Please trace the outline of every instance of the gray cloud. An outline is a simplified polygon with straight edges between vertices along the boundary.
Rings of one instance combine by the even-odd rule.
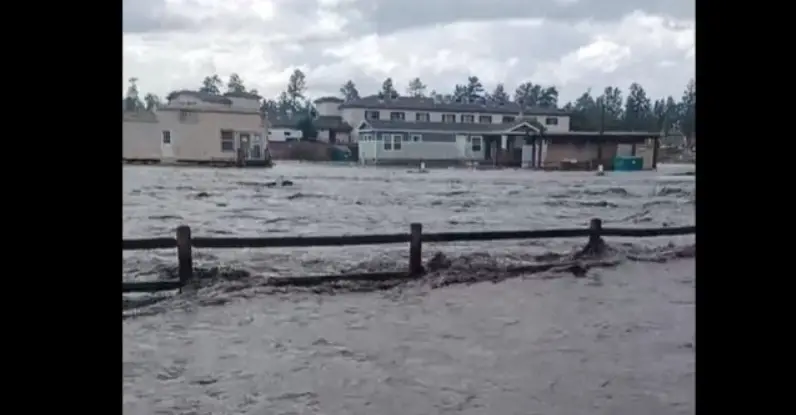
[[[177,30],[189,28],[194,24],[190,20],[167,14],[164,0],[123,0],[123,11],[122,20],[124,33],[140,33],[155,32],[163,30]]]
[[[590,19],[601,21],[614,21],[626,14],[639,10],[647,13],[679,18],[694,18],[694,0],[570,0],[566,1],[544,0],[357,0],[340,6],[363,14],[360,29],[365,27],[379,34],[386,34],[415,27],[442,24],[465,20],[491,20],[515,18],[541,18],[568,21]]]
[[[342,0],[337,3],[319,0],[276,0],[276,17],[265,22],[254,12],[213,11],[197,4],[166,7],[164,0],[123,0],[123,23],[127,41],[125,70],[141,79],[142,86],[162,91],[195,84],[206,74],[218,70],[222,77],[234,71],[242,74],[249,85],[272,97],[282,89],[292,68],[302,68],[307,72],[311,95],[336,94],[341,83],[352,78],[364,94],[376,91],[385,77],[393,77],[401,91],[410,77],[418,76],[431,87],[445,92],[471,75],[481,76],[489,88],[502,81],[510,91],[521,81],[558,85],[566,101],[593,87],[595,92],[610,84],[624,88],[636,80],[652,95],[679,94],[687,79],[693,75],[693,62],[673,33],[684,32],[671,21],[656,20],[655,15],[693,19],[693,0],[517,0]],[[321,14],[333,12],[348,23],[318,25]],[[597,39],[608,39],[608,50],[588,49]],[[540,19],[537,25],[514,24],[506,19]],[[502,20],[483,24],[452,24],[452,22]],[[438,58],[441,51],[449,51],[449,58]],[[347,47],[351,49],[345,53],[333,53]]]
[[[465,20],[491,20],[513,18],[541,18],[566,21],[589,19],[600,21],[613,21],[628,13],[638,10],[648,13],[679,18],[694,19],[694,0],[432,0],[349,0],[325,8],[345,14],[357,13],[356,23],[349,28],[352,35],[373,32],[381,35],[418,27],[448,23]],[[213,18],[195,21],[168,12],[164,0],[123,0],[123,29],[125,33],[136,33],[171,30],[199,30]],[[280,13],[310,20],[314,17],[312,12],[319,9],[320,0],[275,0]],[[228,16],[220,16],[215,22],[231,27],[261,23],[256,17],[243,14],[232,19]],[[189,0],[187,7],[198,7]],[[263,31],[268,30],[268,24],[263,24]]]

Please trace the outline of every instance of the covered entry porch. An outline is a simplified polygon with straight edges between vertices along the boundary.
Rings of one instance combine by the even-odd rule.
[[[544,127],[534,121],[523,121],[506,130],[484,135],[484,163],[497,167],[523,167],[536,168],[541,167],[541,163],[544,157],[545,144],[544,139]]]
[[[637,157],[643,161],[643,169],[654,169],[657,165],[659,142],[660,134],[652,132],[609,132],[571,131],[573,132],[549,133],[545,135],[546,153],[539,168],[554,170],[596,170],[601,164],[605,170],[612,170],[617,158]]]

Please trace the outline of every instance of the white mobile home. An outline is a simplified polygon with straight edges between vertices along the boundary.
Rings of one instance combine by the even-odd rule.
[[[189,91],[177,91],[169,95],[167,104],[152,112],[143,111],[123,113],[123,161],[137,162],[233,163],[242,158],[248,164],[257,164],[267,159],[266,145],[267,125],[259,111],[259,96],[245,93],[229,93],[222,96]]]
[[[587,132],[557,131],[548,129],[534,117],[523,117],[503,124],[487,123],[411,122],[396,120],[364,120],[357,126],[359,159],[360,164],[405,165],[418,165],[421,161],[430,166],[471,164],[475,163],[500,166],[560,169],[579,163],[578,167],[603,164],[610,167],[617,156],[637,156],[643,158],[643,169],[655,168],[657,134],[648,132]]]

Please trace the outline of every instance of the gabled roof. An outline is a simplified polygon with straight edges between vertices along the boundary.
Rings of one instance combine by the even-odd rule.
[[[325,97],[321,97],[313,101],[313,103],[317,104],[322,103],[342,103],[345,101],[344,100],[337,97],[329,96]]]
[[[343,120],[341,116],[318,116],[313,120],[313,124],[317,130],[329,130],[339,132],[349,132],[353,129],[348,123]]]
[[[262,98],[260,95],[254,93],[246,92],[227,92],[222,95],[225,97],[243,98],[248,99],[253,99],[258,100]]]
[[[454,133],[492,134],[509,133],[514,133],[526,131],[530,133],[543,133],[546,128],[534,120],[522,120],[512,123],[497,124],[475,123],[454,123],[432,122],[415,122],[399,121],[377,120],[364,120],[357,127],[358,130],[395,131],[428,131]]]
[[[166,98],[170,101],[180,95],[187,95],[195,98],[202,101],[212,103],[217,103],[230,105],[233,103],[230,99],[220,95],[211,94],[197,91],[187,90],[180,90],[169,93]]]
[[[537,132],[543,133],[546,131],[546,127],[534,118],[525,118],[523,117],[517,120],[516,120],[512,127],[507,130],[510,132],[515,132],[522,131],[528,129]]]
[[[497,114],[516,115],[522,113],[529,115],[569,115],[569,112],[556,108],[522,107],[516,102],[505,102],[501,103],[486,101],[482,103],[440,102],[433,98],[421,97],[398,97],[390,99],[384,99],[374,95],[341,104],[340,108],[355,108],[416,111],[459,112],[468,112],[488,114]]]

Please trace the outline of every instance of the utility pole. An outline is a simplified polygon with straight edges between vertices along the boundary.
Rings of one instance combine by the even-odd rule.
[[[599,128],[600,135],[604,135],[605,129],[605,118],[606,112],[604,102],[604,97],[603,97],[598,98],[598,99],[600,110],[600,130]]]

